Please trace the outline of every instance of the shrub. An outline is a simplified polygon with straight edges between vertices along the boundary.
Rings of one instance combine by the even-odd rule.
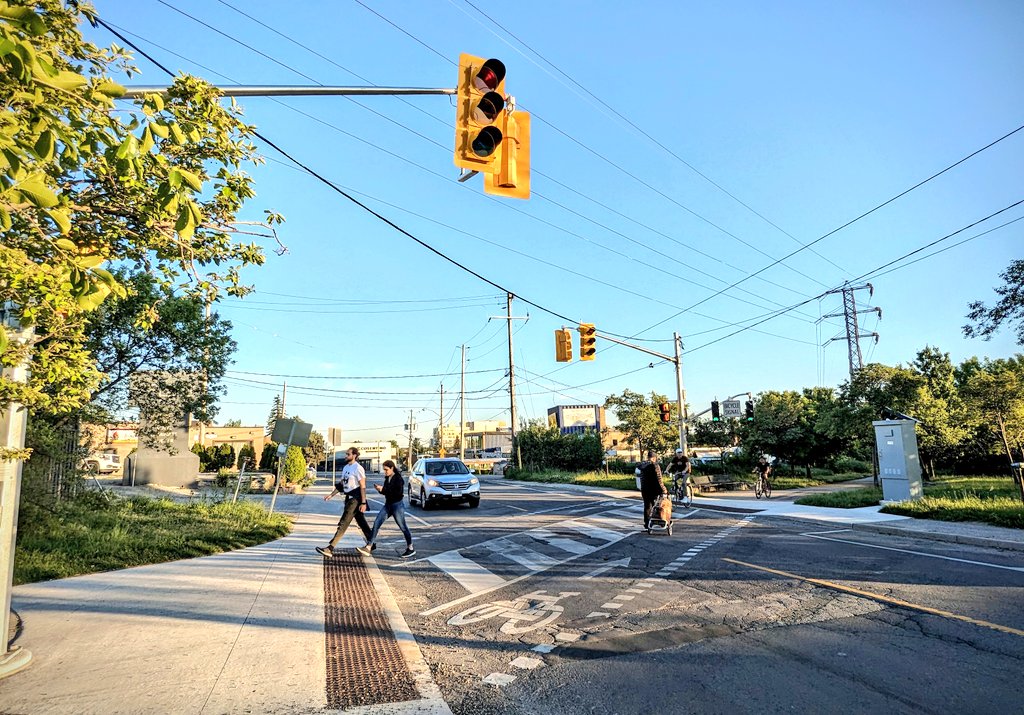
[[[849,456],[839,456],[834,463],[834,471],[837,473],[856,473],[871,474],[873,470],[870,462]]]
[[[306,476],[307,465],[301,449],[296,446],[289,446],[284,457],[284,462],[282,468],[282,479],[285,484],[300,484]]]

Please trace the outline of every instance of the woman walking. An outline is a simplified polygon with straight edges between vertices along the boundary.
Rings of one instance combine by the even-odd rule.
[[[404,485],[403,477],[392,460],[386,460],[382,466],[385,476],[384,485],[374,485],[376,490],[385,496],[385,505],[379,509],[366,546],[356,548],[358,552],[369,557],[375,547],[375,539],[387,516],[392,516],[405,537],[407,548],[405,552],[401,554],[401,558],[409,558],[415,554],[412,537],[407,525],[405,516]]]

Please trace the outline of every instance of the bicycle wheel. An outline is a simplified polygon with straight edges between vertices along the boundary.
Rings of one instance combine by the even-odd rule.
[[[758,477],[755,483],[755,497],[759,500],[764,492],[764,488],[763,479],[760,477]]]
[[[692,485],[686,482],[683,496],[681,500],[684,507],[690,507],[692,503],[693,495],[693,490]]]
[[[764,479],[764,487],[763,489],[766,500],[770,498],[772,491],[772,487],[771,483],[768,479]]]

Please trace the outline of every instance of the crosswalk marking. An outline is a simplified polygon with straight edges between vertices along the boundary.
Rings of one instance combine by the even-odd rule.
[[[464,557],[457,551],[448,551],[428,558],[430,562],[460,583],[467,590],[472,593],[478,592],[504,584],[505,580],[475,562]]]
[[[457,582],[472,595],[491,590],[528,576],[603,549],[637,532],[637,524],[629,521],[599,516],[586,516],[560,522],[555,526],[532,529],[518,534],[504,536],[438,554],[425,559]],[[517,567],[525,569],[526,574],[516,574]],[[477,559],[486,562],[490,567],[477,563]]]
[[[569,553],[580,555],[586,554],[592,552],[593,548],[586,544],[568,538],[560,537],[553,533],[545,529],[538,529],[528,532],[528,535]]]
[[[487,544],[488,549],[506,559],[511,560],[532,570],[538,570],[552,566],[560,562],[559,560],[529,549],[508,539],[504,539]]]

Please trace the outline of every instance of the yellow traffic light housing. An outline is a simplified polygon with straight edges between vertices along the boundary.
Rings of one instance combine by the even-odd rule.
[[[580,336],[580,341],[579,352],[581,361],[590,361],[594,360],[596,352],[596,330],[594,325],[589,323],[580,323],[578,329]]]
[[[505,67],[501,60],[481,58],[463,53],[460,57],[457,90],[457,99],[454,164],[458,167],[487,174],[499,173],[503,134],[498,125],[503,116],[505,105],[504,85]]]
[[[573,359],[573,348],[571,332],[569,329],[564,328],[555,330],[556,362],[571,362]]]
[[[530,192],[530,114],[520,111],[505,111],[502,120],[502,141],[497,173],[484,175],[484,193],[512,198],[529,199]]]

